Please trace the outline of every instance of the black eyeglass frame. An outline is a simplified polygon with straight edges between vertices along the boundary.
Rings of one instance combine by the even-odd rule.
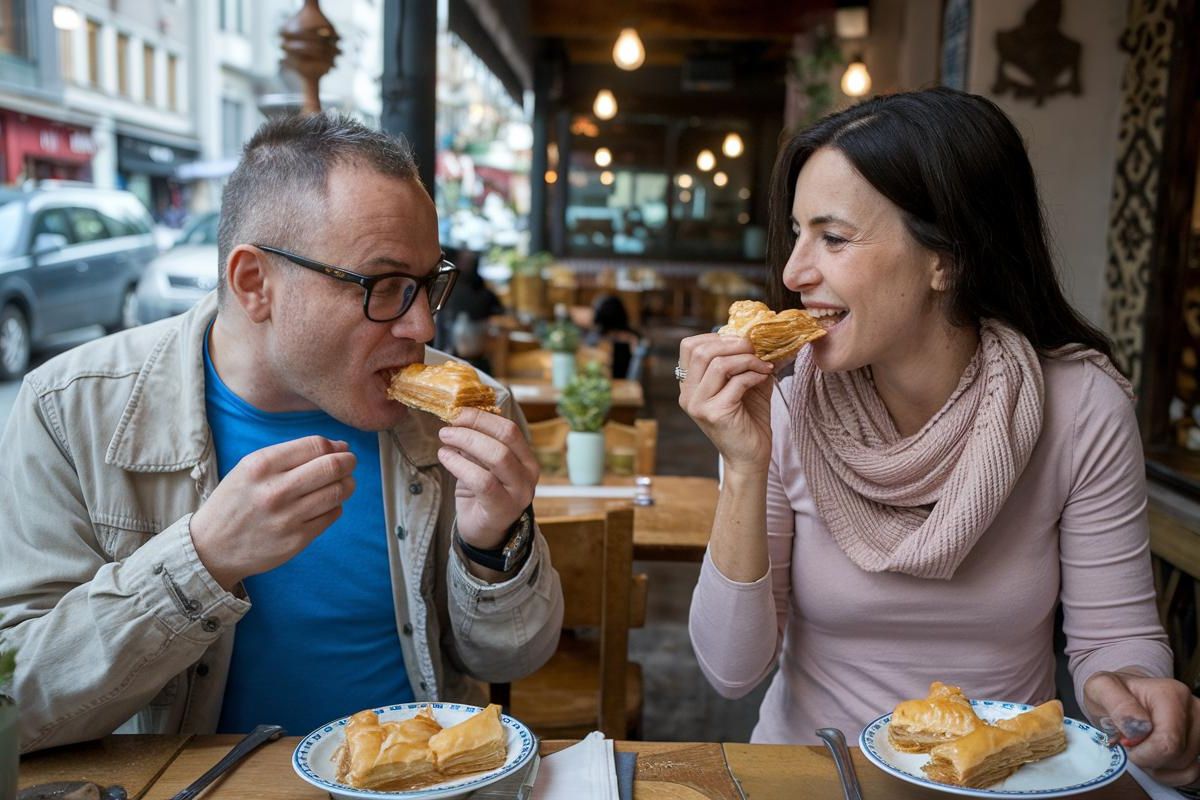
[[[363,312],[367,320],[375,322],[391,322],[404,316],[411,308],[421,290],[425,290],[428,298],[429,289],[438,278],[449,275],[449,282],[437,306],[430,305],[431,317],[441,310],[453,289],[459,273],[458,268],[443,255],[434,270],[421,278],[404,272],[393,272],[371,276],[363,275],[350,270],[307,258],[283,249],[260,244],[252,245],[265,252],[280,256],[297,265],[341,281],[357,284],[364,289]],[[383,280],[397,277],[409,278],[416,283],[416,289],[409,300],[398,313],[385,319],[376,319],[370,315],[369,302],[374,287]]]

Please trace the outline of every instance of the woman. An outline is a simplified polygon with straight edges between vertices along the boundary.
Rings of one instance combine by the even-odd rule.
[[[1052,638],[1056,606],[1061,602],[1075,692],[1092,720],[1111,716],[1131,742],[1131,758],[1168,784],[1185,784],[1200,778],[1200,704],[1171,675],[1171,655],[1156,617],[1149,559],[1142,452],[1128,384],[1110,364],[1107,339],[1068,306],[1055,279],[1030,164],[1018,133],[996,106],[979,97],[938,89],[875,99],[823,120],[785,145],[773,176],[769,261],[776,307],[802,306],[822,318],[827,334],[805,348],[772,396],[773,366],[756,358],[744,340],[707,334],[682,341],[680,404],[719,449],[725,470],[711,541],[691,608],[690,632],[701,667],[721,694],[741,697],[779,666],[760,710],[755,742],[815,742],[814,729],[832,724],[852,734],[905,698],[922,697],[934,678],[960,685],[972,697],[1041,702],[1055,695]]]

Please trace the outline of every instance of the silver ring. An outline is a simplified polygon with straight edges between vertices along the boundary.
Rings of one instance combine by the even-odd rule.
[[[687,374],[687,369],[677,364],[674,369],[674,375],[678,382],[682,382],[686,380]]]

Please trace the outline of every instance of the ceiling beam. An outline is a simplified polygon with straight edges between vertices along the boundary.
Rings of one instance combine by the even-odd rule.
[[[634,26],[643,39],[786,39],[809,28],[815,20],[826,19],[835,5],[835,0],[679,0],[578,0],[568,3],[557,0],[531,0],[532,35],[546,37],[614,39],[622,27]]]

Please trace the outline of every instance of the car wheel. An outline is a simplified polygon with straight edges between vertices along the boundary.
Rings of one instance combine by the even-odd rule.
[[[20,308],[12,303],[0,310],[0,380],[14,380],[20,378],[28,368],[31,352],[31,341],[29,323],[27,318]]]
[[[115,325],[107,326],[107,331],[111,333],[136,327],[140,322],[138,314],[138,300],[136,286],[129,286],[125,291],[122,300],[119,320]]]

